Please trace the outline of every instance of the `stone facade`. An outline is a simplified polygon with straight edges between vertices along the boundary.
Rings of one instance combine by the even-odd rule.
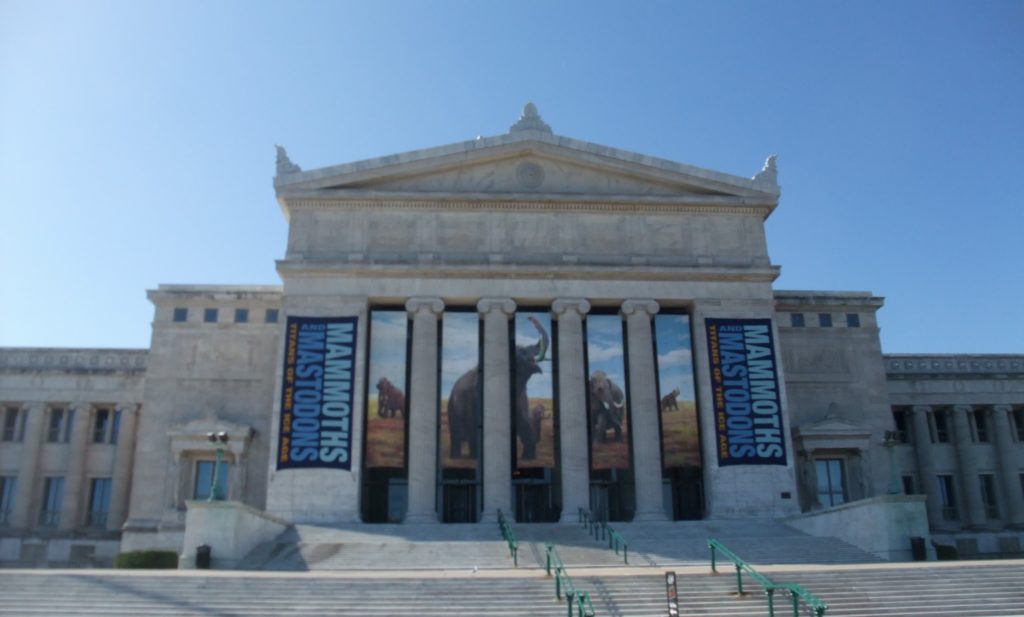
[[[148,294],[155,311],[151,348],[137,351],[0,349],[0,402],[13,423],[0,446],[0,477],[16,478],[5,496],[0,561],[70,562],[90,550],[100,564],[118,548],[183,547],[187,502],[205,495],[217,448],[206,435],[223,432],[227,499],[287,522],[494,520],[499,510],[521,520],[574,520],[579,507],[626,519],[788,517],[900,492],[926,493],[932,534],[966,552],[1019,552],[1024,460],[1024,356],[883,356],[876,315],[884,301],[866,292],[774,291],[779,268],[770,262],[763,224],[781,197],[774,156],[752,180],[557,136],[531,106],[506,135],[303,172],[279,146],[275,190],[289,224],[287,251],[277,265],[281,287],[162,285]],[[354,317],[357,324],[351,380],[350,469],[278,469],[288,317]],[[779,464],[726,464],[720,453],[726,424],[707,328],[717,320],[768,320],[778,392]],[[467,457],[453,445],[446,318],[469,314],[479,412]],[[385,399],[375,374],[372,338],[385,312],[404,330],[395,354],[405,368],[390,373],[398,398]],[[544,319],[541,365],[517,382],[520,316]],[[373,461],[371,420],[388,420],[397,431],[399,463],[385,469]],[[670,463],[670,424],[693,413],[687,463]],[[610,352],[622,367],[615,386],[627,393],[602,401],[596,378]],[[665,349],[666,316],[687,325],[678,349]],[[533,467],[516,465],[542,436],[550,447]],[[600,323],[612,324],[613,344],[597,347]],[[606,445],[623,463],[604,468],[598,450]],[[552,388],[546,397],[524,392],[531,378]],[[890,501],[905,509],[917,501],[875,500],[881,521]],[[53,416],[71,409],[76,412],[66,429]],[[59,514],[46,509],[59,488]],[[665,372],[680,360],[685,372]]]

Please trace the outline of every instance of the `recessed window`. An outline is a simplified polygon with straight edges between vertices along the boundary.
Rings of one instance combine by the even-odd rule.
[[[91,483],[89,509],[86,522],[89,527],[106,527],[110,505],[111,488],[112,484],[111,478],[92,478]]]
[[[239,308],[235,310],[234,319],[235,323],[247,323],[249,320],[249,309]]]
[[[974,410],[971,414],[975,428],[975,434],[979,443],[989,443],[989,434],[986,414],[985,410]]]
[[[93,435],[92,439],[93,443],[103,443],[106,441],[109,428],[110,418],[111,414],[109,409],[97,409],[95,414],[93,426]]]
[[[805,327],[805,321],[803,313],[791,313],[790,315],[791,327]]]
[[[279,315],[279,309],[267,309],[265,315],[265,323],[277,323]]]
[[[820,313],[818,316],[819,326],[822,327],[828,328],[832,327],[832,315],[829,313]]]
[[[39,522],[41,526],[48,527],[56,527],[59,522],[63,493],[64,481],[64,477],[46,477],[44,485],[44,499],[40,513]]]
[[[9,442],[20,441],[19,428],[19,423],[20,409],[13,407],[5,408],[4,414],[2,435],[0,438],[3,442]]]
[[[1012,413],[1012,418],[1015,430],[1017,441],[1024,443],[1024,409],[1015,409]]]
[[[73,422],[74,410],[66,410],[62,408],[50,408],[50,412],[47,436],[48,443],[68,443],[71,433],[71,423]]]
[[[949,443],[950,439],[949,435],[948,418],[947,412],[943,410],[937,410],[932,412],[932,416],[934,431],[932,443]]]
[[[828,507],[840,505],[846,502],[843,462],[841,459],[815,459],[815,468],[817,479],[817,494],[819,503],[823,506]]]
[[[897,409],[893,411],[893,417],[897,435],[896,436],[897,441],[901,443],[909,443],[909,436],[910,424],[908,420],[908,412],[903,409]]]
[[[122,414],[121,410],[114,410],[112,416],[109,443],[116,444],[118,441]]]
[[[188,309],[182,307],[178,307],[173,309],[173,321],[181,323],[187,321]]]
[[[216,323],[218,319],[218,308],[205,308],[204,311],[204,322],[209,323]]]
[[[846,323],[847,327],[852,328],[859,328],[861,324],[859,314],[849,313],[846,316]]]
[[[16,484],[17,480],[16,476],[0,476],[0,526],[4,526],[9,525],[14,506],[14,500],[16,492]]]
[[[205,460],[196,462],[195,471],[195,480],[193,494],[193,498],[197,500],[203,500],[209,498],[213,481],[215,461]],[[218,469],[217,478],[218,492],[222,498],[227,498],[228,480],[228,466],[226,462],[222,461]]]
[[[903,475],[901,478],[902,482],[902,486],[904,494],[909,495],[915,494],[914,487],[913,476],[907,475]]]
[[[959,519],[958,514],[953,477],[950,475],[937,475],[940,491],[940,500],[943,519],[947,521],[954,521]]]
[[[987,519],[999,519],[999,512],[994,475],[990,474],[981,474],[979,477],[982,500],[985,510]]]

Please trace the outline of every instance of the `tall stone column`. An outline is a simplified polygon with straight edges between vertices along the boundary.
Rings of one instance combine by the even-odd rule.
[[[479,301],[477,307],[484,321],[483,380],[483,512],[480,522],[496,522],[498,509],[511,518],[511,456],[511,374],[508,321],[516,308],[515,302],[508,298],[484,298]]]
[[[111,531],[118,531],[124,523],[127,513],[135,446],[137,417],[139,405],[134,403],[123,403],[118,406],[121,412],[121,422],[116,449],[110,501],[110,508],[107,519],[107,529]]]
[[[24,435],[21,462],[16,488],[15,501],[10,525],[16,529],[28,529],[36,526],[37,521],[31,517],[39,512],[34,509],[35,496],[44,482],[38,474],[40,452],[44,436],[45,404],[33,404],[24,410]]]
[[[930,524],[932,528],[944,526],[944,520],[942,514],[941,491],[936,473],[927,415],[931,413],[931,406],[918,405],[913,407],[911,413],[913,424],[914,446],[919,477],[922,489],[926,495],[926,503]]]
[[[558,323],[558,403],[560,434],[560,463],[562,502],[561,523],[577,523],[579,508],[589,509],[589,490],[588,423],[586,403],[586,378],[584,360],[583,317],[590,309],[590,305],[585,299],[556,299],[551,306]]]
[[[65,531],[75,529],[81,525],[81,510],[83,487],[85,480],[86,457],[91,415],[91,405],[86,402],[74,403],[75,414],[73,423],[64,482],[64,493],[62,500],[59,525],[59,529]]]
[[[409,413],[408,509],[405,519],[407,523],[438,523],[436,506],[438,373],[438,316],[443,312],[444,304],[439,297],[419,297],[409,299],[405,305],[413,320],[410,381]]]
[[[661,447],[655,359],[653,342],[652,317],[659,311],[659,306],[655,301],[647,299],[631,299],[624,302],[621,309],[626,318],[629,371],[629,394],[636,495],[636,508],[633,521],[667,520],[663,504]]]
[[[972,409],[969,405],[958,405],[953,407],[952,413],[953,417],[956,443],[956,452],[961,483],[964,493],[964,499],[967,509],[967,522],[970,528],[979,529],[986,526],[986,513],[981,493],[976,454],[972,445],[970,425]]]
[[[1012,437],[1016,430],[1015,424],[1012,417],[1012,407],[1008,405],[998,405],[993,407],[992,422],[992,431],[995,435],[997,459],[999,464],[999,474],[1005,498],[1006,508],[1005,520],[1010,527],[1018,529],[1024,528],[1024,497],[1020,481],[1020,473],[1016,460],[1015,446]]]

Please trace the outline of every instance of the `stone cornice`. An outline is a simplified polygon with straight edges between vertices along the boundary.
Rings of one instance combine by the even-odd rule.
[[[673,214],[690,213],[756,216],[766,218],[777,205],[774,201],[742,197],[697,195],[691,196],[611,196],[589,195],[582,201],[579,195],[510,193],[504,194],[470,193],[464,194],[440,193],[433,195],[425,193],[357,192],[346,190],[333,192],[306,192],[284,195],[280,199],[285,210],[341,208],[358,209],[420,211],[486,211],[657,214]]]
[[[884,297],[875,296],[869,292],[859,291],[802,291],[776,290],[773,295],[776,303],[776,310],[811,311],[820,309],[825,310],[848,307],[867,308],[878,311],[884,304]]]
[[[0,372],[69,372],[108,373],[143,373],[146,369],[148,350],[140,349],[80,349],[58,348],[0,348]]]
[[[377,264],[366,262],[291,260],[278,260],[277,271],[283,277],[298,278],[302,277],[339,276],[358,278],[493,278],[524,279],[612,280],[772,282],[779,276],[778,266],[756,267],[701,266],[675,267],[641,265],[612,267],[588,264],[584,261],[568,262],[555,266],[506,263],[487,264],[471,263],[464,264],[424,263],[397,263]]]
[[[282,294],[282,287],[278,285],[188,285],[160,284],[157,289],[147,291],[148,300],[154,301],[171,299],[176,300],[190,299],[205,300],[236,300],[251,299],[275,301],[280,301]]]
[[[886,373],[890,379],[909,378],[984,378],[1024,377],[1024,354],[887,354],[883,356]]]

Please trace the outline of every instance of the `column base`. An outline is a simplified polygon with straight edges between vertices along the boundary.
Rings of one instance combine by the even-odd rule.
[[[436,512],[429,512],[427,513],[407,513],[403,521],[404,524],[436,524],[440,522]]]
[[[572,524],[581,525],[578,512],[570,513],[563,512],[558,522],[558,523],[563,524]]]
[[[665,522],[669,521],[669,518],[663,510],[651,510],[649,511],[639,511],[635,512],[631,522]]]

